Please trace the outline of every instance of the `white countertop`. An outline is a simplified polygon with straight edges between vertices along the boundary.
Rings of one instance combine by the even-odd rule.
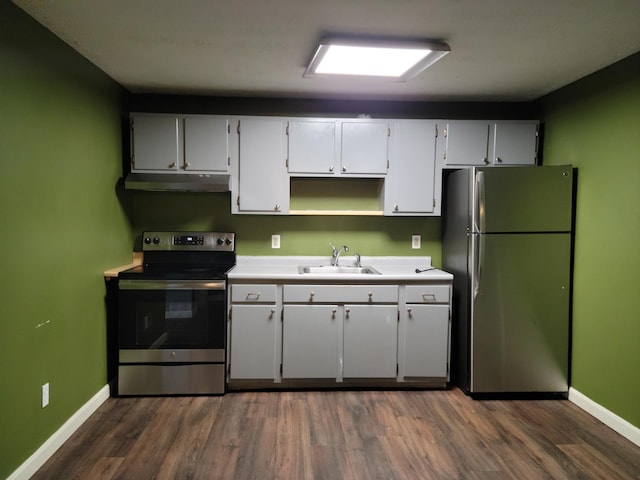
[[[306,273],[302,274],[298,272],[298,266],[309,266],[330,265],[331,256],[237,256],[235,267],[229,271],[228,276],[229,280],[246,280],[265,281],[269,280],[300,281],[338,281],[377,282],[400,281],[404,282],[445,281],[453,281],[453,274],[437,269],[433,269],[420,273],[416,273],[415,269],[426,269],[431,268],[431,257],[425,256],[361,256],[361,263],[362,267],[371,267],[377,270],[381,274],[316,274]],[[355,256],[341,256],[339,262],[340,266],[355,266]]]

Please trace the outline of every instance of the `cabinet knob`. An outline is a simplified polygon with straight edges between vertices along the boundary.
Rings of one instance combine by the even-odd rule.
[[[409,317],[413,316],[412,315],[412,308],[407,308],[407,312]]]
[[[334,172],[334,167],[333,165],[329,167],[329,172]]]
[[[369,301],[371,301],[372,300],[373,292],[368,292]]]
[[[342,166],[342,171],[344,172],[348,171],[347,170],[346,166]]]
[[[394,211],[397,211],[395,212],[399,211],[399,205],[395,204],[397,205],[394,205]]]
[[[276,204],[275,207],[275,211],[280,211],[281,207],[281,205],[280,204]]]
[[[188,161],[187,163],[186,161],[185,166],[184,168],[186,169],[190,167],[190,163]]]
[[[276,310],[277,309],[273,308],[270,310],[270,314],[269,319],[272,319],[274,316],[276,312]]]
[[[347,320],[349,318],[350,310],[349,308],[345,308],[345,312]]]
[[[174,162],[173,162],[169,164],[169,168],[173,169],[174,168],[176,167],[176,163]]]
[[[483,162],[486,164],[489,164],[489,162],[488,158],[484,157],[486,158],[483,158]]]
[[[315,293],[314,292],[310,292],[310,296],[309,301],[313,301]]]
[[[498,163],[502,163],[503,160],[499,157],[496,157],[496,162]]]

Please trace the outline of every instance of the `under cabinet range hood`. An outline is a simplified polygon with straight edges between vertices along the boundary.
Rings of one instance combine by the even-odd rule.
[[[230,176],[225,174],[185,174],[173,173],[169,174],[157,173],[129,173],[125,180],[125,188],[131,190],[160,191],[181,191],[204,192],[230,192],[229,183]]]

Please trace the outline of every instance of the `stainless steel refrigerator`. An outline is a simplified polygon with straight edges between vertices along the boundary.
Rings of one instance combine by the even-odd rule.
[[[446,177],[443,210],[443,268],[454,274],[452,370],[454,380],[467,394],[516,393],[567,393],[569,368],[571,272],[572,268],[574,172],[571,166],[551,167],[477,167],[451,172]]]

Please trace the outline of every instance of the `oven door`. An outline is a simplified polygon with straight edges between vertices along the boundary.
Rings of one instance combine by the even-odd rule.
[[[225,362],[226,329],[226,284],[224,280],[203,280],[193,281],[120,279],[119,284],[119,346],[121,363],[148,362]]]

